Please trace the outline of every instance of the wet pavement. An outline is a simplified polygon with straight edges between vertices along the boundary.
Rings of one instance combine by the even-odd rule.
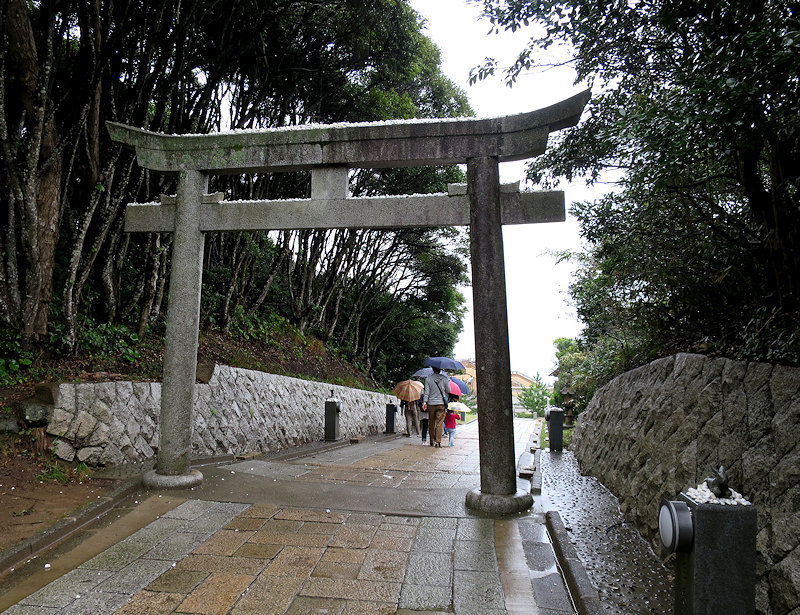
[[[646,543],[623,520],[615,499],[595,478],[581,477],[572,454],[541,452],[542,492],[529,512],[498,521],[473,515],[464,507],[466,493],[480,484],[477,422],[458,427],[455,447],[431,448],[415,437],[389,436],[369,438],[357,444],[311,445],[300,451],[203,466],[204,483],[192,489],[161,491],[134,490],[101,519],[89,519],[58,544],[0,576],[0,611],[5,615],[74,614],[288,614],[335,613],[339,615],[437,613],[464,615],[556,615],[577,612],[564,581],[564,562],[557,562],[544,512],[559,510],[568,535],[600,596],[603,612],[626,614],[670,613],[671,589],[668,575]],[[519,418],[515,422],[515,457],[526,458],[541,422]],[[531,488],[521,478],[517,486]]]
[[[161,492],[137,490],[100,520],[80,528],[58,545],[0,577],[0,607],[6,615],[140,613],[265,614],[336,613],[350,615],[381,613],[533,614],[551,615],[574,612],[559,571],[541,510],[497,521],[472,515],[464,507],[466,493],[479,485],[477,423],[459,427],[455,447],[431,448],[416,438],[378,438],[286,459],[253,459],[202,467],[205,480],[198,488]],[[538,423],[527,419],[515,421],[515,444],[518,456],[527,450]]]
[[[634,527],[626,523],[620,510],[616,497],[595,478],[581,475],[576,461],[571,452],[553,453],[543,451],[541,458],[543,480],[542,489],[542,505],[549,509],[558,510],[584,567],[602,602],[605,612],[617,615],[635,615],[646,614],[665,615],[673,612],[673,576]]]

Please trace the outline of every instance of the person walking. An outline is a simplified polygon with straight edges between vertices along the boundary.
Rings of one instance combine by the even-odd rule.
[[[410,401],[405,401],[401,402],[401,406],[406,422],[406,437],[410,437],[412,425],[417,436],[420,436],[420,427],[418,407],[418,400],[412,400]]]
[[[449,441],[449,446],[452,447],[454,446],[454,438],[456,430],[457,424],[457,414],[455,411],[448,408],[446,412],[444,423],[447,433]]]
[[[423,405],[423,410],[427,410],[429,414],[430,446],[441,447],[441,443],[444,419],[449,398],[449,391],[450,381],[447,375],[443,374],[440,368],[432,367],[433,373],[425,378],[424,397],[426,401]]]

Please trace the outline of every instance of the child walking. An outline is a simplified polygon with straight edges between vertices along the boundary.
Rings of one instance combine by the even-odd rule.
[[[449,409],[448,409],[446,413],[445,420],[444,424],[449,438],[449,446],[454,446],[454,439],[457,423],[457,413]]]

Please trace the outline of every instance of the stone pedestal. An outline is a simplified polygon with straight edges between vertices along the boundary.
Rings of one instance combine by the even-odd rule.
[[[698,504],[684,494],[679,497],[688,504],[691,511],[694,530],[693,544],[690,552],[676,552],[675,613],[683,615],[700,614],[714,615],[751,614],[755,612],[757,510],[754,506],[710,504]]]
[[[324,441],[336,441],[340,439],[340,428],[339,421],[341,409],[341,403],[335,399],[328,399],[325,403]]]
[[[397,405],[389,402],[386,406],[386,427],[385,434],[395,434],[395,421],[397,410]]]
[[[551,408],[549,412],[548,429],[550,448],[551,452],[563,452],[564,410],[557,408]]]
[[[147,489],[188,488],[196,486],[202,483],[203,479],[202,473],[197,470],[189,470],[187,473],[175,475],[166,475],[160,474],[155,470],[151,470],[143,475],[142,482],[143,487]]]

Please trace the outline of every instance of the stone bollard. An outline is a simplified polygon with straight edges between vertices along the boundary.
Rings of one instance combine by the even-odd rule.
[[[336,441],[340,439],[339,418],[341,411],[341,401],[333,397],[333,391],[331,391],[331,397],[325,401],[325,418],[324,437],[325,441]]]
[[[386,429],[385,434],[395,434],[395,416],[398,409],[397,405],[393,403],[386,403]]]
[[[550,452],[559,452],[559,453],[563,451],[563,437],[564,411],[559,408],[551,407],[549,411],[548,427],[550,446]]]
[[[662,502],[659,514],[659,530],[663,547],[669,553],[675,552],[676,557],[674,613],[682,615],[705,614],[711,615],[752,614],[755,610],[757,510],[738,494],[733,498],[720,498],[708,492],[712,496],[707,498],[702,485],[678,496],[679,500]]]

